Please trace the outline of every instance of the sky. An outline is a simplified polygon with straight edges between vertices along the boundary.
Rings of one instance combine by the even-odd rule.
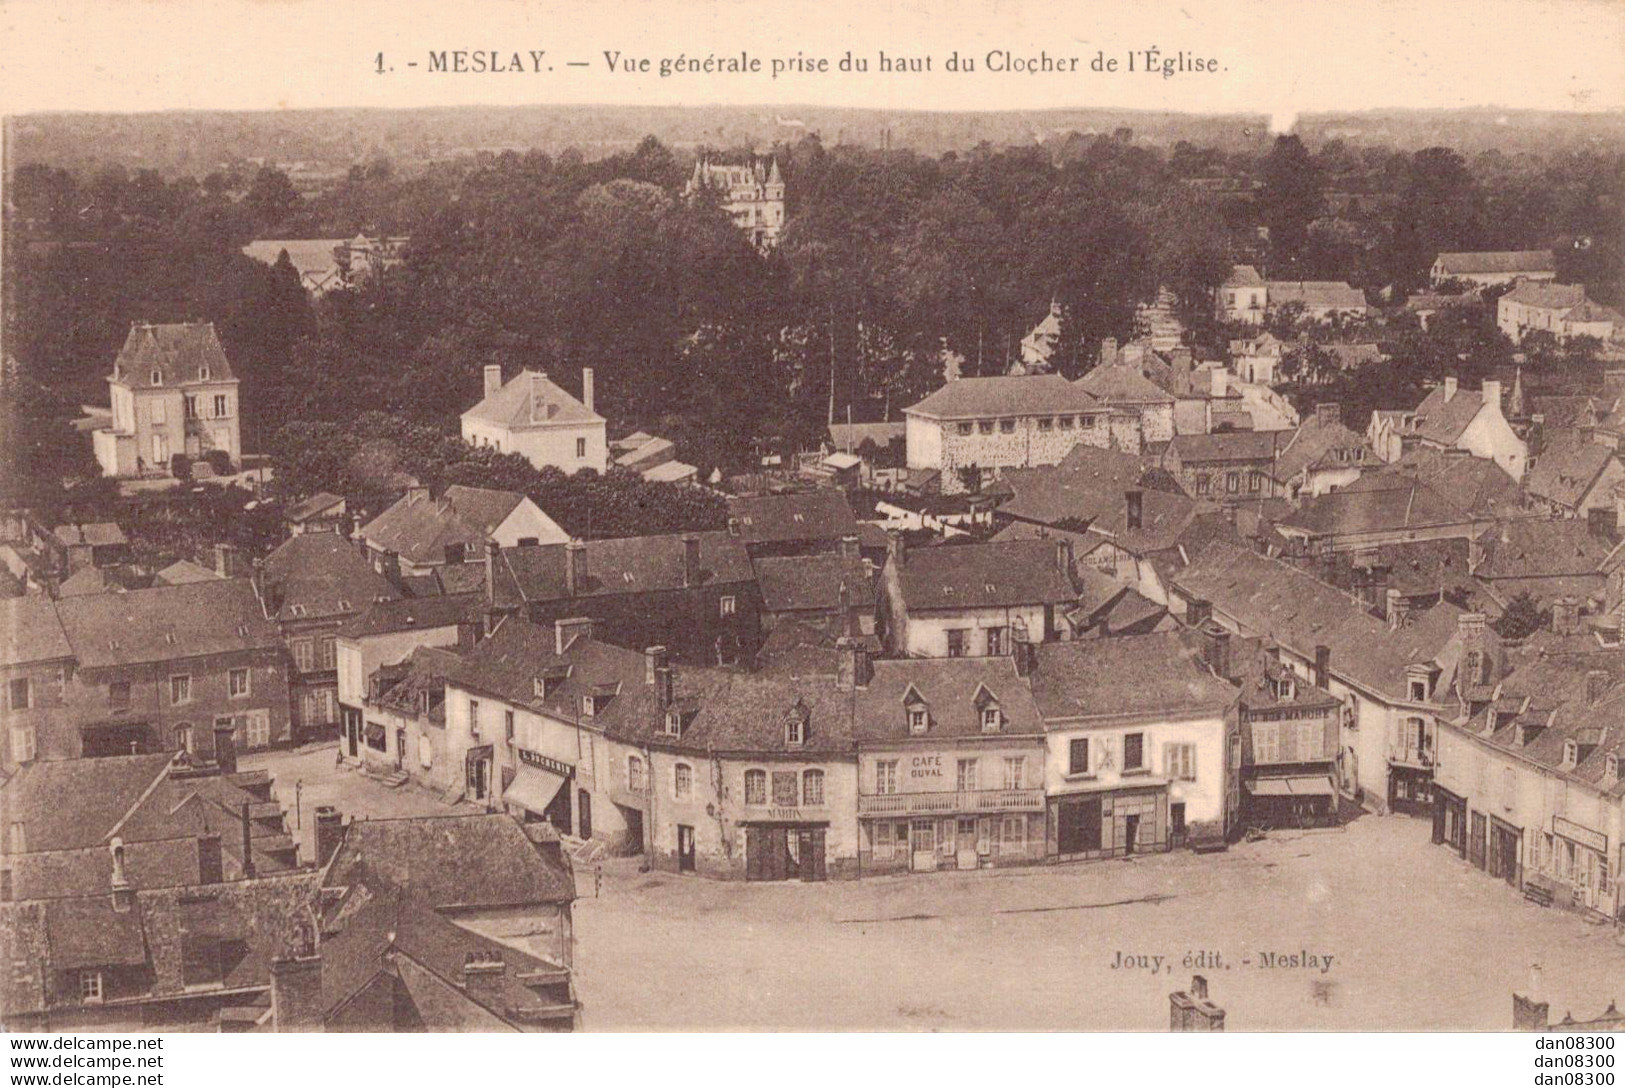
[[[575,3],[469,0],[0,0],[0,112],[129,111],[562,103],[814,105],[958,110],[1094,107],[1272,113],[1283,127],[1295,113],[1398,107],[1445,108],[1474,106],[1585,111],[1625,109],[1625,0],[961,0],[815,3],[802,0],[604,0]],[[525,72],[430,72],[431,53],[457,50],[520,54]],[[659,59],[743,53],[761,60],[760,73],[658,75]],[[1214,73],[1152,74],[1126,71],[1129,52],[1153,49],[1218,63]],[[987,55],[1002,50],[1019,59],[1049,54],[1077,72],[988,72]],[[879,53],[933,62],[930,72],[881,73]],[[604,52],[653,61],[652,72],[609,72]],[[771,71],[772,60],[826,59],[830,72]],[[848,51],[871,62],[868,73],[840,72],[837,64]],[[976,72],[943,70],[953,52],[976,60]],[[1119,62],[1116,73],[1090,70],[1096,54]]]

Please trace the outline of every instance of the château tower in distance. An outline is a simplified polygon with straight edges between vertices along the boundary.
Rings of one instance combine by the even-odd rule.
[[[720,195],[722,208],[729,213],[737,227],[746,233],[754,245],[763,250],[771,249],[777,244],[785,219],[785,185],[775,157],[752,157],[752,162],[744,165],[713,164],[706,158],[698,159],[684,193],[685,197],[692,197],[704,189],[716,190]]]

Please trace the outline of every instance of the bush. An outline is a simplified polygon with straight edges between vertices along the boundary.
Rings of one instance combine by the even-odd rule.
[[[170,460],[170,472],[178,480],[188,480],[192,479],[191,464],[191,459],[183,453],[175,453]]]
[[[234,469],[228,452],[220,449],[212,449],[205,452],[203,456],[216,476],[228,476],[233,474]]]

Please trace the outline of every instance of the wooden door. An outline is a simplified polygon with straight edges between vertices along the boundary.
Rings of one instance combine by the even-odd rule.
[[[579,836],[584,840],[590,839],[592,835],[591,796],[585,789],[578,790]]]
[[[798,848],[801,880],[812,882],[826,880],[826,860],[825,853],[826,833],[823,828],[803,829],[798,834]]]
[[[928,819],[913,820],[910,826],[910,868],[914,871],[934,871],[936,867],[936,834],[935,821]]]
[[[746,829],[746,881],[758,881],[766,879],[765,872],[766,855],[768,848],[766,840],[765,829],[749,825]]]
[[[975,869],[978,863],[977,848],[976,817],[959,817],[957,821],[955,832],[955,854],[956,868],[963,870]]]

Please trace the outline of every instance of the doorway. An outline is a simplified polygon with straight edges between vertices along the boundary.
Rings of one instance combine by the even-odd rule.
[[[1102,806],[1099,798],[1062,801],[1059,806],[1057,835],[1059,853],[1063,855],[1081,854],[1100,851],[1102,843]]]
[[[910,826],[910,870],[915,871],[934,871],[936,867],[936,826],[934,820],[926,819],[913,820]]]
[[[694,827],[687,825],[677,825],[677,848],[679,872],[694,872],[696,867]]]
[[[590,839],[592,834],[591,797],[587,790],[578,790],[577,799],[579,835],[583,840]]]
[[[975,817],[959,817],[957,821],[955,846],[956,858],[956,868],[963,870],[976,869],[978,864],[977,843],[977,821]]]
[[[1141,818],[1139,814],[1130,814],[1125,817],[1125,840],[1123,846],[1123,854],[1127,856],[1135,853]]]
[[[395,764],[397,771],[404,768],[406,741],[406,730],[398,727],[395,731]]]

